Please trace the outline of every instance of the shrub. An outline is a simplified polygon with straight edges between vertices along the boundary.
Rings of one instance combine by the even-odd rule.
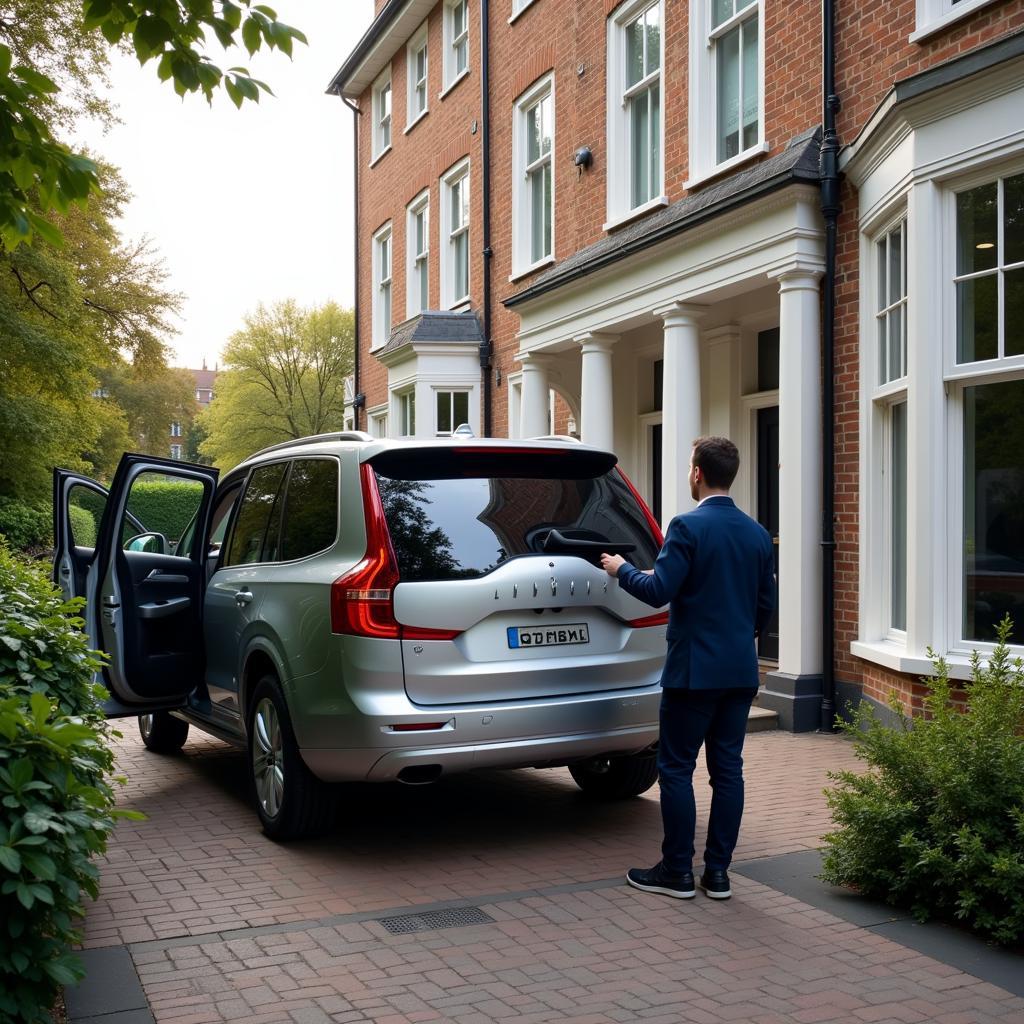
[[[19,1022],[46,1022],[59,985],[75,982],[84,972],[68,947],[81,938],[75,923],[83,914],[82,895],[97,896],[97,872],[89,858],[103,851],[118,813],[109,781],[113,763],[100,702],[106,691],[92,681],[100,662],[88,648],[76,614],[82,602],[64,602],[38,569],[16,559],[0,544],[0,1020]]]
[[[97,535],[97,521],[89,510],[71,504],[68,511],[74,543],[78,546],[91,547],[95,546]]]
[[[854,886],[865,895],[909,908],[920,921],[935,917],[959,920],[1001,943],[1012,944],[1024,940],[1024,662],[1010,658],[1007,641],[1013,627],[1008,618],[999,625],[997,647],[986,665],[974,652],[965,705],[954,701],[946,662],[931,652],[937,674],[925,680],[924,716],[911,722],[895,695],[889,703],[898,719],[896,729],[883,726],[865,702],[841,728],[853,735],[857,753],[870,767],[866,774],[846,771],[829,774],[839,784],[826,792],[836,828],[825,837],[824,880],[836,884]]]
[[[152,481],[143,479],[132,485],[129,506],[129,510],[149,530],[161,532],[171,541],[178,540],[202,501],[202,484],[190,482]]]
[[[34,506],[10,497],[0,497],[0,534],[4,535],[12,548],[21,549],[48,547],[52,542],[52,517],[49,504],[42,506]]]

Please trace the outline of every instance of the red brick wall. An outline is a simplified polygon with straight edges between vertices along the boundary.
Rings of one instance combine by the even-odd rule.
[[[905,706],[919,711],[924,688],[916,677],[890,671],[852,656],[849,644],[858,636],[859,556],[859,233],[856,190],[844,185],[837,245],[836,374],[835,397],[836,462],[835,519],[836,554],[835,637],[837,677],[862,684],[865,695],[884,704],[893,690],[900,694]],[[1024,0],[992,4],[918,44],[907,41],[915,28],[916,0],[899,0],[887,3],[837,4],[837,90],[844,104],[837,123],[841,142],[851,143],[895,82],[1024,27]]]

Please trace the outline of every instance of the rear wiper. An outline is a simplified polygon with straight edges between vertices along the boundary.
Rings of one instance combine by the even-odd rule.
[[[546,552],[560,552],[592,557],[604,552],[611,554],[626,554],[636,550],[636,545],[632,543],[606,540],[577,539],[564,536],[558,529],[552,528],[546,536],[541,549]]]

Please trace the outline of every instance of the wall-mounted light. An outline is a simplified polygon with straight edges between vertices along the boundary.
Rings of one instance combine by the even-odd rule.
[[[584,169],[589,169],[593,162],[593,154],[589,147],[584,146],[576,150],[574,154],[574,164],[578,169],[578,177],[581,177]]]
[[[991,249],[995,247],[995,243],[991,242],[981,242],[976,245],[976,250],[986,250]]]

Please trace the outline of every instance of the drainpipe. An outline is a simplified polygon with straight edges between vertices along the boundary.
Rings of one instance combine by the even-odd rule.
[[[493,251],[491,247],[491,199],[489,53],[489,0],[480,0],[481,22],[481,120],[482,142],[482,218],[484,267],[483,280],[483,310],[482,339],[479,349],[483,395],[483,437],[492,436],[492,403],[491,366],[493,349],[491,337],[492,305],[491,285]]]
[[[359,391],[359,310],[360,306],[358,296],[359,279],[358,270],[359,258],[358,179],[359,163],[358,156],[359,116],[361,112],[357,104],[342,96],[344,104],[353,112],[353,248],[354,305],[353,316],[354,346],[353,373],[353,428],[359,430],[359,413],[365,398]]]
[[[835,123],[840,101],[835,89],[835,0],[823,0],[823,139],[820,154],[821,208],[825,224],[825,263],[823,307],[823,368],[822,563],[822,613],[823,689],[820,725],[822,732],[833,732],[835,715],[834,640],[834,439],[834,352],[836,253],[837,223],[841,209],[838,164],[839,145]]]

